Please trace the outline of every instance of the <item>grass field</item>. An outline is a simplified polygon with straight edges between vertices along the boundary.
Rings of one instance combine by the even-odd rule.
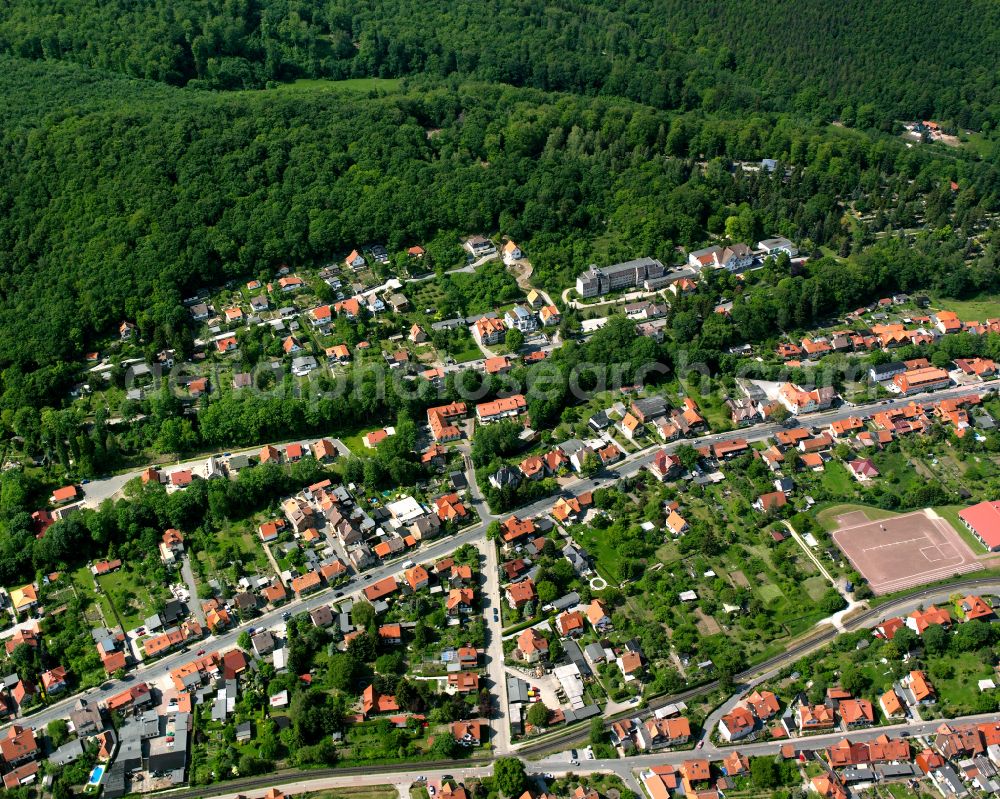
[[[840,495],[852,495],[856,484],[855,482],[841,462],[833,460],[831,460],[825,466],[821,479],[821,483],[831,494]]]
[[[71,573],[71,578],[78,594],[86,605],[87,600],[93,601],[108,624],[112,624],[115,619],[110,603],[106,594],[96,594],[94,588],[94,578],[88,566],[83,566]],[[91,614],[88,612],[88,620]],[[92,606],[91,610],[95,610]]]
[[[468,343],[463,349],[450,356],[458,363],[463,363],[476,360],[484,357],[482,352],[474,340],[469,337]]]
[[[842,503],[824,509],[815,515],[817,520],[827,531],[835,530],[839,526],[836,520],[838,516],[855,511],[861,511],[872,521],[889,518],[899,515],[890,511],[858,504]]]
[[[968,134],[963,134],[963,146],[979,154],[982,158],[987,159],[992,155],[996,147],[996,143],[977,132],[973,132]]]
[[[975,712],[977,708],[977,699],[979,695],[978,680],[994,677],[992,665],[967,656],[946,654],[935,658],[930,665],[930,678],[938,693],[940,702],[946,706],[941,708],[941,712],[946,715],[962,715]]]
[[[813,600],[818,602],[825,594],[829,586],[829,584],[824,577],[817,575],[808,578],[802,582],[802,586]]]
[[[98,580],[105,594],[117,611],[123,625],[127,630],[141,625],[145,619],[155,612],[157,603],[157,593],[165,600],[167,592],[166,586],[159,586],[157,592],[143,584],[140,577],[127,569],[123,568],[115,572],[99,577]]]
[[[766,605],[770,604],[783,596],[781,589],[777,586],[772,584],[764,584],[757,587],[757,592],[762,600]]]
[[[586,549],[588,553],[596,559],[596,568],[599,574],[613,583],[617,583],[621,581],[620,572],[621,554],[610,544],[606,535],[582,526],[576,526],[572,531],[573,538]]]
[[[979,321],[1000,316],[1000,294],[983,294],[976,298],[968,300],[958,300],[931,295],[932,308],[945,309],[950,310],[957,314],[962,321]]]

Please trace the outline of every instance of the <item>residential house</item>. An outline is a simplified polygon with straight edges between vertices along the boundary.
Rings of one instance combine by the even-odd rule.
[[[508,265],[512,264],[523,257],[522,251],[516,243],[510,240],[508,240],[501,249],[503,262]]]
[[[835,723],[835,713],[833,709],[823,704],[813,706],[804,704],[798,708],[797,725],[800,733],[804,733],[819,730],[828,730],[833,728]]]
[[[891,688],[879,697],[879,705],[883,715],[888,719],[899,718],[905,717],[906,713],[905,708],[901,699],[894,689]]]
[[[796,415],[810,413],[829,408],[836,396],[835,388],[831,387],[823,387],[810,390],[805,390],[791,383],[784,383],[778,390],[778,400],[791,414]]]
[[[556,629],[562,637],[578,637],[583,634],[585,627],[583,614],[578,611],[571,612],[567,611],[559,615],[556,620]]]
[[[926,609],[913,611],[906,619],[906,625],[919,635],[922,635],[925,630],[930,626],[935,625],[940,625],[949,628],[952,622],[951,616],[947,608],[939,608],[932,605]]]
[[[682,717],[660,718],[654,716],[646,721],[639,729],[638,741],[643,749],[685,745],[691,738],[691,728],[688,719]]]
[[[909,369],[905,372],[897,375],[892,379],[892,383],[901,395],[905,396],[909,394],[934,390],[950,385],[951,379],[947,371],[932,366],[913,369]]]
[[[539,317],[542,323],[546,327],[550,327],[559,325],[561,321],[561,315],[558,309],[555,305],[548,305],[541,308],[539,312]]]
[[[504,419],[514,418],[527,411],[527,404],[524,396],[519,394],[476,405],[476,420],[481,424],[487,424]]]
[[[476,321],[471,328],[471,332],[474,339],[480,344],[486,346],[499,344],[503,342],[505,338],[507,328],[503,320],[495,317],[484,316]]]
[[[912,670],[909,674],[904,677],[901,684],[907,689],[912,697],[914,704],[921,705],[930,705],[936,703],[936,693],[934,688],[922,670]]]
[[[744,706],[738,705],[729,712],[723,715],[718,722],[718,729],[720,737],[725,741],[730,742],[744,738],[751,734],[755,730],[756,720],[750,710]]]
[[[873,461],[867,457],[863,459],[857,459],[853,460],[848,463],[848,471],[858,482],[865,483],[880,475]]]
[[[760,512],[764,513],[768,513],[779,509],[787,504],[787,497],[785,493],[781,491],[776,491],[760,495],[757,500],[753,503],[753,507]]]
[[[634,441],[644,435],[645,429],[641,422],[629,411],[618,424],[618,428],[629,441]]]
[[[517,646],[515,652],[515,656],[527,663],[534,663],[547,657],[550,643],[533,628],[528,628],[520,633],[517,637]]]
[[[453,588],[449,592],[446,598],[446,611],[448,615],[455,616],[470,613],[474,600],[474,591],[470,588]]]
[[[648,468],[651,473],[659,480],[663,482],[677,479],[682,474],[682,465],[679,457],[671,453],[668,453],[664,448],[655,453],[653,459]]]
[[[585,610],[587,618],[594,630],[599,633],[604,633],[612,629],[613,625],[608,609],[604,602],[599,599],[593,599],[590,604],[586,606]]]
[[[529,578],[507,586],[505,590],[506,598],[509,605],[513,608],[518,609],[522,608],[529,602],[534,602],[537,598],[534,582]]]

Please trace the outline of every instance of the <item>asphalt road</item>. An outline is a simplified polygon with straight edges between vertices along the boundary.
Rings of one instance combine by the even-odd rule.
[[[410,553],[355,577],[343,586],[324,590],[261,615],[249,627],[273,629],[282,625],[282,613],[300,614],[340,598],[359,592],[367,585],[401,571],[401,561],[415,557]],[[923,402],[967,394],[974,390],[981,392],[995,390],[990,387],[956,387],[940,391],[859,405],[846,405],[839,408],[799,417],[803,425],[824,426],[853,415],[867,415],[892,407],[903,407],[912,401]],[[191,660],[194,650],[224,651],[234,647],[242,629],[235,629],[198,641],[149,664],[142,664],[133,671],[135,681],[159,676]],[[421,561],[437,560],[465,544],[479,542],[493,516],[481,500],[474,497],[472,503],[480,514],[481,522],[451,537],[434,542],[418,551]],[[777,424],[765,423],[733,431],[677,441],[664,446],[669,452],[684,444],[703,446],[739,438],[754,442],[773,436],[782,426]],[[651,462],[660,445],[652,444],[615,465],[615,471],[622,477],[634,475]],[[80,693],[60,701],[29,717],[28,722],[37,728],[64,716]],[[619,478],[602,475],[589,478],[575,479],[565,485],[562,494],[579,494],[612,484]],[[92,689],[83,695],[90,701],[104,701],[132,683],[109,680],[106,688]],[[516,510],[517,515],[527,518],[549,511],[556,497],[548,497]],[[86,485],[85,490],[102,493],[121,480],[121,485],[140,471]]]
[[[282,772],[195,788],[185,788],[163,794],[173,799],[234,799],[241,795],[257,799],[273,786],[290,795],[355,786],[394,785],[401,788],[419,780],[434,784],[447,777],[462,781],[491,774],[491,758],[474,758],[469,760],[425,762],[408,767],[399,765],[334,768],[297,772]],[[897,738],[902,732],[913,738],[932,734],[940,724],[995,720],[996,713],[957,719],[947,719],[896,725],[845,734],[840,732],[797,739],[721,747],[705,745],[699,750],[685,750],[637,755],[615,760],[583,759],[574,765],[565,757],[525,762],[526,771],[533,776],[551,775],[555,777],[601,773],[614,773],[638,792],[637,774],[654,765],[679,764],[698,756],[717,761],[736,749],[747,756],[764,756],[777,753],[782,745],[789,742],[815,750],[825,748],[848,737],[853,741],[867,741],[886,733]]]

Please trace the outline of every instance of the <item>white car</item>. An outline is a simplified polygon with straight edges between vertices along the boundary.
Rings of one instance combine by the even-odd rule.
[[[585,759],[590,760],[594,760],[595,756],[591,748],[584,749]]]

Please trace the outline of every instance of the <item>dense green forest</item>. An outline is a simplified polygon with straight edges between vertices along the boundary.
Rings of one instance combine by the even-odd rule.
[[[8,0],[0,10],[0,47],[9,54],[32,59],[66,60],[172,84],[233,89],[302,77],[461,76],[542,89],[626,97],[661,108],[723,110],[754,109],[797,111],[812,117],[842,115],[871,126],[902,118],[938,118],[976,129],[1000,116],[995,65],[1000,59],[1000,7],[990,0],[945,4],[931,0],[850,0],[834,4],[816,0],[777,3],[766,0],[656,0],[652,2],[504,0],[472,3],[431,3],[424,0],[328,0],[319,4],[293,0],[153,0]]]
[[[590,98],[474,83],[374,98],[330,92],[196,92],[120,78],[66,64],[5,60],[0,85],[6,103],[0,110],[0,349],[4,409],[59,403],[74,372],[72,364],[99,335],[110,333],[124,319],[137,320],[144,340],[189,354],[192,337],[180,298],[196,288],[240,276],[269,277],[278,264],[313,264],[367,240],[384,240],[391,249],[450,233],[501,230],[519,240],[530,239],[539,279],[557,290],[594,259],[594,241],[599,238],[609,259],[648,253],[672,262],[675,246],[690,247],[723,230],[732,215],[746,237],[779,233],[849,251],[866,240],[865,230],[844,226],[846,204],[882,215],[884,223],[975,226],[994,205],[1000,191],[997,168],[965,156],[943,157],[926,148],[907,149],[898,141],[763,113],[737,115],[663,112],[621,99]],[[792,177],[730,170],[731,160],[756,160],[775,156],[793,167]],[[948,180],[960,181],[957,196],[948,189]]]

